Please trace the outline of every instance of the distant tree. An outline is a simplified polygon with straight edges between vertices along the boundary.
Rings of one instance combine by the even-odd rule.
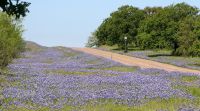
[[[169,21],[169,19],[165,17],[165,14],[163,9],[159,7],[153,7],[152,9],[150,8],[147,9],[150,10],[156,10],[149,14],[150,12],[148,11],[148,12],[145,19],[143,21],[142,20],[138,29],[138,33],[137,38],[139,44],[136,45],[145,49],[154,49],[158,48],[161,49],[165,48],[169,48],[169,43],[170,42],[166,41],[165,34],[166,36],[165,32]],[[142,40],[146,45],[148,42],[148,45],[144,46],[140,46],[143,45],[139,43],[141,43]]]
[[[115,44],[119,46],[119,48],[124,48],[124,36],[127,36],[128,38],[129,45],[143,49],[168,49],[172,50],[172,54],[176,55],[187,56],[200,56],[200,16],[199,9],[195,7],[189,5],[185,3],[179,3],[168,6],[164,7],[147,7],[142,10],[135,7],[126,5],[121,7],[116,11],[111,14],[98,28],[95,35],[98,40],[99,45],[115,45]]]
[[[97,32],[97,38],[98,38],[100,43],[103,44],[112,45],[116,44],[121,47],[124,47],[124,36],[127,36],[129,40],[129,43],[133,43],[132,42],[137,34],[137,29],[139,25],[139,23],[143,18],[144,20],[144,12],[141,10],[135,7],[130,6],[126,5],[121,7],[116,11],[112,13],[111,13],[110,17],[106,19],[98,29]]]
[[[167,25],[166,34],[167,40],[170,42],[173,48],[173,52],[177,52],[175,51],[177,50],[179,46],[178,44],[178,40],[177,36],[176,36],[178,32],[176,31],[180,30],[180,26],[179,26],[181,22],[185,20],[188,16],[196,16],[198,14],[199,10],[198,8],[194,7],[191,6],[185,3],[178,3],[180,4],[172,5],[171,5],[165,8],[165,14],[166,18],[169,18],[168,27]]]
[[[21,17],[25,17],[28,12],[29,12],[28,7],[30,4],[29,2],[26,2],[18,0],[0,0],[0,6],[3,12],[5,12],[9,15],[13,15],[18,19]]]
[[[105,19],[101,25],[100,25],[95,33],[99,43],[97,44],[102,45],[103,45],[107,44],[108,46],[107,40],[109,37],[109,30],[108,32],[109,23],[110,19],[108,18],[106,19]]]
[[[89,36],[88,43],[87,41],[86,47],[98,47],[99,45],[98,44],[98,40],[96,34],[96,32],[94,32],[90,35],[92,36]]]
[[[154,7],[152,8],[148,7],[144,9],[146,13],[146,18],[142,21],[138,30],[138,40],[140,40],[140,41],[145,38],[140,36],[142,35],[140,34],[145,35],[143,34],[148,35],[149,38],[144,40],[148,40],[146,41],[142,41],[148,43],[148,46],[142,46],[143,48],[154,49],[158,48],[161,49],[166,48],[170,49],[172,48],[175,52],[178,47],[178,39],[176,35],[178,30],[179,30],[179,25],[180,21],[182,21],[188,16],[192,16],[197,15],[198,11],[198,9],[187,4],[183,3],[178,3],[180,4],[172,5],[168,6],[163,8],[163,9],[159,7],[158,8]],[[141,46],[141,44],[138,44],[138,46]],[[141,42],[136,42],[139,43]]]

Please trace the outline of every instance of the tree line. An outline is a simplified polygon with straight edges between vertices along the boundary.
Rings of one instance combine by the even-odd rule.
[[[127,5],[121,7],[116,11],[110,14],[110,16],[104,20],[102,24],[98,28],[89,38],[87,45],[89,47],[105,45],[109,45],[110,46],[114,45],[118,45],[119,48],[124,49],[124,36],[128,37],[129,46],[139,48],[143,50],[150,49],[168,49],[172,50],[172,55],[185,56],[200,56],[200,19],[199,10],[197,7],[191,6],[185,3],[179,3],[174,5],[174,4],[164,7],[146,7],[143,9],[139,9],[139,8]]]

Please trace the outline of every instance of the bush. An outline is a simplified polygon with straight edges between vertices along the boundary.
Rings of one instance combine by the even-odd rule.
[[[191,47],[189,49],[189,55],[194,56],[199,56],[200,58],[200,41],[195,41]]]
[[[20,53],[24,50],[24,42],[22,38],[22,31],[23,33],[22,27],[19,20],[16,20],[13,18],[4,13],[0,13],[0,68],[2,68],[8,65],[14,58],[18,57]]]
[[[140,33],[137,37],[137,46],[141,48],[139,49],[146,49],[154,47],[150,44],[152,44],[152,39],[150,38],[152,38],[150,34],[144,33]]]

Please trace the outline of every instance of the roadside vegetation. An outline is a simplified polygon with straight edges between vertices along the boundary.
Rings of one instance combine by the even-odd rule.
[[[24,51],[24,48],[25,44],[22,38],[22,33],[23,31],[22,26],[20,20],[16,20],[12,17],[9,16],[5,13],[0,13],[0,68],[4,68],[6,66],[15,58],[19,56],[22,51]]]
[[[31,4],[28,2],[17,0],[1,0],[0,3],[0,74],[2,73],[1,69],[5,67],[15,58],[19,56],[22,51],[24,51],[25,43],[22,38],[23,29],[22,24],[21,25],[22,19],[20,18],[27,16],[25,15],[29,12],[28,7]]]
[[[106,18],[96,31],[92,33],[86,46],[89,47],[98,47],[104,45],[112,46],[117,45],[119,49],[124,49],[124,36],[128,37],[128,41],[129,47],[138,49],[143,50],[163,50],[163,49],[167,50],[171,50],[171,55],[182,56],[200,56],[200,20],[199,9],[193,6],[191,6],[185,3],[180,3],[176,4],[173,4],[169,6],[163,7],[145,7],[144,9],[140,9],[136,7],[126,5],[121,7],[116,11],[110,14],[110,17]]]

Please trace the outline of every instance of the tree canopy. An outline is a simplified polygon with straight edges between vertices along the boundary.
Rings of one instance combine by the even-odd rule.
[[[1,8],[3,12],[5,12],[9,15],[13,15],[18,19],[21,17],[25,17],[28,12],[29,12],[28,7],[30,4],[31,3],[23,1],[17,0],[0,0],[0,8]]]
[[[110,17],[106,19],[98,29],[96,33],[98,40],[99,38],[100,45],[106,44],[111,45],[117,44],[122,47],[123,47],[123,40],[124,36],[126,36],[128,37],[130,41],[129,42],[131,43],[133,39],[134,41],[136,34],[137,36],[137,29],[141,20],[144,19],[144,11],[138,9],[138,8],[126,5],[119,8],[118,11],[112,13]]]
[[[147,7],[143,9],[140,9],[136,7],[126,5],[121,7],[116,11],[110,14],[110,17],[106,18],[101,25],[100,25],[95,33],[95,37],[96,37],[99,45],[117,45],[122,48],[123,48],[124,39],[123,41],[124,36],[128,37],[129,46],[133,46],[142,49],[169,49],[173,50],[173,55],[196,56],[200,56],[200,20],[199,9],[195,7],[189,5],[185,3],[179,3],[164,7]]]

